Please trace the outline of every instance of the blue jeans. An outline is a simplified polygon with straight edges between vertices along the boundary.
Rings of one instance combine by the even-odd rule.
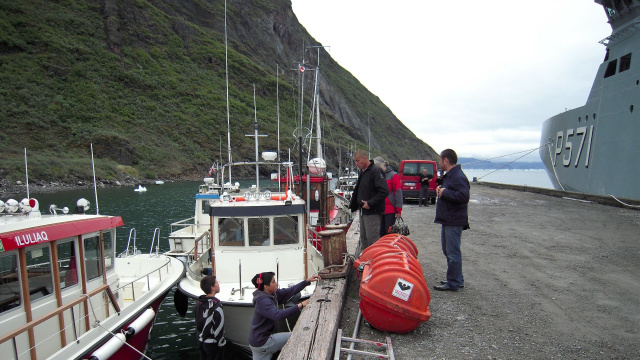
[[[283,332],[281,333],[272,334],[268,339],[265,344],[259,347],[254,347],[250,345],[250,348],[252,352],[252,360],[270,360],[273,354],[282,349],[288,340],[291,335],[291,332]]]
[[[452,226],[442,225],[441,236],[441,244],[443,253],[447,259],[447,271],[446,278],[448,283],[455,288],[459,288],[460,286],[464,286],[464,280],[462,272],[462,259],[460,247],[461,245],[461,235],[463,230],[463,226]]]

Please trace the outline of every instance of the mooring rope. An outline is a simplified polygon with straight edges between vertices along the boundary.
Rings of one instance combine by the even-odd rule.
[[[499,156],[491,158],[484,160],[479,160],[474,162],[463,164],[460,165],[468,165],[491,160],[504,157],[516,155],[522,153],[526,153],[512,161],[505,164],[499,168],[492,171],[478,178],[478,180],[479,180],[499,170],[500,170],[516,161],[543,147],[547,145],[547,143],[536,148],[517,152],[515,153],[504,155]]]

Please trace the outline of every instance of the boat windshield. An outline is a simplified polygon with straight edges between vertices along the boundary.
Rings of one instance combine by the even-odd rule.
[[[299,243],[300,234],[299,225],[299,220],[297,216],[285,215],[281,216],[258,217],[236,218],[218,218],[219,246],[233,246],[242,247],[247,245],[251,247],[276,245],[289,245]],[[247,237],[243,236],[246,232]]]

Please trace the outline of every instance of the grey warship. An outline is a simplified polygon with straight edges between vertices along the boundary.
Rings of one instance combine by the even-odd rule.
[[[599,42],[605,46],[605,57],[599,67],[585,105],[556,115],[546,120],[543,125],[539,153],[551,181],[557,189],[591,194],[612,196],[624,199],[640,200],[640,103],[640,0],[595,0],[604,10],[612,29],[612,34]]]

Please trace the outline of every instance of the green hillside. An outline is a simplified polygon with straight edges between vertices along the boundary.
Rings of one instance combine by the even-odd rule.
[[[151,1],[147,0],[93,1],[69,0],[50,1],[0,0],[0,156],[2,163],[0,176],[15,180],[24,178],[24,148],[28,153],[30,179],[73,181],[90,178],[90,143],[94,149],[97,177],[106,180],[130,178],[200,178],[220,156],[226,162],[227,125],[225,76],[224,1]],[[280,64],[279,83],[280,140],[282,154],[298,154],[293,134],[300,121],[300,73],[291,70],[304,54],[309,69],[317,65],[316,50],[303,51],[310,44],[317,44],[297,21],[288,0],[262,1],[228,1],[227,18],[230,122],[233,160],[253,160],[253,139],[244,135],[253,133],[254,120],[253,87],[255,83],[257,116],[260,133],[270,135],[260,138],[260,150],[277,150],[276,62]],[[367,122],[372,128],[372,154],[385,156],[393,162],[406,158],[433,158],[436,154],[400,122],[384,104],[322,50],[320,54],[321,70],[321,115],[326,154],[331,170],[337,170],[338,144],[344,154],[348,145],[367,148]],[[313,72],[305,73],[303,125],[307,127],[312,98]]]

